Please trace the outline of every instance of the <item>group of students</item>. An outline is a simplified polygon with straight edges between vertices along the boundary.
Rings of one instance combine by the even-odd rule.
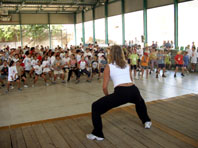
[[[97,74],[97,79],[100,79],[105,67],[108,62],[108,53],[110,52],[110,48],[103,49],[96,45],[89,44],[85,49],[82,45],[78,46],[70,46],[70,49],[66,46],[64,49],[58,46],[54,50],[50,50],[49,47],[45,47],[41,46],[31,47],[25,46],[23,49],[19,47],[18,49],[11,48],[7,47],[0,51],[0,81],[3,87],[5,86],[5,81],[7,78],[7,91],[13,88],[13,83],[17,82],[19,91],[21,88],[20,83],[23,82],[25,88],[29,87],[31,78],[32,78],[33,82],[32,87],[34,87],[38,79],[41,78],[44,80],[46,86],[48,86],[50,82],[55,85],[57,78],[61,78],[62,83],[67,83],[65,79],[67,74],[67,81],[68,83],[75,73],[75,82],[76,84],[80,82],[80,78],[83,74],[87,76],[87,82],[91,82],[92,78]],[[161,50],[159,50],[154,46],[143,48],[139,45],[134,45],[132,46],[123,46],[122,50],[124,51],[125,57],[130,65],[131,73],[134,74],[133,78],[138,79],[144,77],[144,73],[146,70],[146,77],[148,80],[149,74],[155,73],[157,79],[162,69],[162,77],[166,77],[165,72],[167,69],[171,69],[171,50],[168,48]],[[197,61],[198,55],[197,51],[195,45],[183,52],[179,51],[174,58],[175,64],[175,72],[174,76],[175,78],[179,68],[183,69],[181,75],[184,76],[184,71],[188,71],[189,64],[191,63],[191,71],[194,72]]]
[[[18,90],[22,90],[20,85],[22,81],[26,89],[30,83],[31,78],[33,81],[32,87],[35,87],[36,82],[40,78],[44,80],[46,86],[48,86],[50,81],[52,84],[56,84],[57,78],[61,78],[62,83],[67,83],[65,79],[67,74],[67,82],[69,82],[74,73],[75,75],[76,84],[80,82],[80,78],[83,74],[87,76],[87,82],[91,82],[92,78],[97,74],[97,79],[100,79],[101,75],[104,70],[105,66],[107,62],[105,51],[97,46],[93,47],[93,45],[89,45],[89,47],[84,50],[83,47],[77,47],[71,46],[70,49],[66,48],[65,49],[58,47],[53,51],[48,48],[44,48],[43,46],[39,47],[34,47],[30,48],[26,46],[24,49],[19,48],[17,49],[7,47],[3,50],[0,51],[0,58],[1,62],[0,65],[0,69],[1,75],[0,76],[0,80],[2,87],[6,86],[4,81],[7,79],[7,93],[10,89],[13,89],[13,84],[15,81],[18,85]]]
[[[144,75],[144,71],[146,71],[146,77],[148,80],[149,73],[156,72],[156,78],[158,78],[161,70],[162,70],[162,77],[166,77],[165,73],[166,71],[167,70],[172,68],[172,63],[173,65],[171,58],[174,58],[175,72],[174,76],[175,78],[179,68],[181,68],[182,72],[181,75],[184,76],[184,71],[188,72],[189,74],[189,67],[191,63],[191,72],[195,72],[195,67],[197,62],[198,54],[196,49],[194,46],[190,49],[186,51],[178,51],[176,55],[177,56],[172,57],[171,53],[172,54],[170,49],[161,49],[159,50],[154,47],[147,47],[143,50],[138,46],[133,46],[135,47],[130,47],[126,49],[128,62],[131,66],[131,72],[135,71],[134,72],[134,78],[138,80],[137,70],[138,72],[139,76],[140,74],[142,79]]]

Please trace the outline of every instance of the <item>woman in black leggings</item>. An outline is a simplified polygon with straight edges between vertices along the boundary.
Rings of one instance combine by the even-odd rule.
[[[128,65],[126,60],[125,60],[123,52],[120,46],[115,45],[111,47],[109,63],[106,67],[104,72],[103,91],[105,95],[105,96],[98,100],[92,104],[92,121],[94,129],[93,130],[91,134],[87,134],[87,138],[91,140],[103,140],[104,136],[102,130],[102,122],[101,115],[111,109],[127,103],[134,103],[136,108],[137,113],[140,119],[144,125],[147,129],[151,127],[151,121],[147,113],[147,109],[144,101],[140,93],[138,88],[132,83],[132,76],[130,72],[130,66]],[[108,83],[111,77],[112,80],[114,85],[114,93],[110,94],[108,92]]]

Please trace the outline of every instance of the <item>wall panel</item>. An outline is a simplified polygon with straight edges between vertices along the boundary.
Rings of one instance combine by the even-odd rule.
[[[79,23],[82,23],[82,13],[77,13],[76,17],[78,18],[76,18],[77,24]]]
[[[110,3],[108,6],[108,15],[111,16],[120,15],[121,13],[121,1],[117,1],[117,2]]]
[[[148,0],[148,4],[147,2],[148,6],[148,8],[152,8],[156,7],[163,6],[171,4],[175,3],[174,2],[174,0]]]
[[[127,13],[136,11],[143,10],[143,0],[125,0],[125,12]]]
[[[97,7],[95,10],[95,19],[105,18],[105,11],[104,6],[99,6],[101,7]]]
[[[92,10],[88,10],[90,11],[85,12],[85,23],[87,21],[91,21],[92,19]]]
[[[50,23],[53,24],[74,24],[74,15],[72,14],[50,14]]]
[[[18,25],[19,23],[19,15],[17,14],[12,14],[11,17],[11,21],[9,22],[0,22],[0,25]]]
[[[25,25],[30,24],[47,24],[48,22],[48,15],[46,14],[21,14],[21,23]]]

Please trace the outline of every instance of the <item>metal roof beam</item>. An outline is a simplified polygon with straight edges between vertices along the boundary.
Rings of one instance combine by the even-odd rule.
[[[79,2],[74,3],[76,2],[63,2],[65,3],[58,2],[54,3],[50,3],[50,1],[48,2],[42,1],[44,2],[39,2],[39,3],[34,1],[30,2],[26,1],[25,4],[23,3],[24,6],[29,5],[72,5],[87,6],[92,6],[96,4],[96,2],[91,3]],[[18,5],[22,5],[22,3],[20,2],[6,1],[1,3],[3,4],[1,5],[5,4],[12,5],[10,4]]]

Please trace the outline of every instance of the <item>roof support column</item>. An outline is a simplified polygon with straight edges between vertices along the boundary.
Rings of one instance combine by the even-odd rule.
[[[92,10],[92,14],[93,24],[93,42],[95,45],[96,40],[95,35],[95,6]]]
[[[85,44],[85,31],[84,20],[85,22],[84,15],[84,10],[82,10],[82,41],[84,46]]]
[[[105,44],[108,44],[109,40],[108,42],[108,0],[106,0],[105,5]]]
[[[178,47],[178,0],[174,0],[174,37],[175,49],[179,48]]]
[[[51,39],[51,31],[50,18],[50,14],[48,12],[48,19],[49,31],[48,36],[49,34],[49,48],[51,49],[52,48]]]
[[[22,29],[21,17],[21,13],[19,13],[19,18],[20,30],[20,36],[21,44],[21,48],[23,48],[23,42]]]
[[[77,40],[76,27],[76,13],[74,13],[74,30],[75,42],[75,47],[77,44]]]
[[[147,28],[147,0],[143,0],[143,15],[144,19],[143,17],[144,23],[144,45],[145,47],[148,42]]]
[[[122,45],[125,45],[125,0],[122,0],[121,3],[122,17]]]

